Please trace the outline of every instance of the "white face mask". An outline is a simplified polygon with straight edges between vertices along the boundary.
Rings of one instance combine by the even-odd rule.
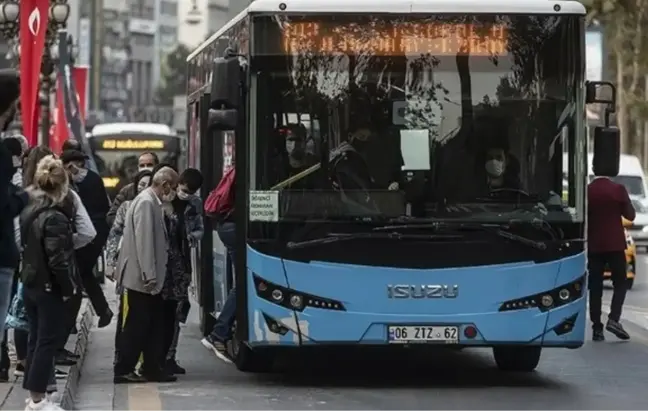
[[[153,169],[153,167],[139,167],[138,170],[138,172],[147,171],[152,171]]]
[[[17,156],[12,156],[12,163],[15,168],[18,168],[22,166],[21,158]]]
[[[499,177],[503,174],[504,170],[504,164],[502,161],[493,159],[486,162],[485,167],[486,172],[493,177]]]
[[[181,190],[177,191],[177,197],[181,200],[186,200],[190,195],[185,192]]]
[[[175,190],[171,190],[170,192],[162,197],[162,201],[168,203],[172,202],[175,198],[176,196],[176,192]]]

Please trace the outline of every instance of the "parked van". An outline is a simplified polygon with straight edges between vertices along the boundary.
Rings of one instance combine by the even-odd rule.
[[[648,205],[648,190],[646,184],[646,178],[639,158],[633,155],[621,154],[620,161],[619,175],[610,179],[625,186],[628,192],[631,197],[640,200]],[[588,170],[590,181],[594,177],[592,169],[592,162],[593,154],[588,154]]]

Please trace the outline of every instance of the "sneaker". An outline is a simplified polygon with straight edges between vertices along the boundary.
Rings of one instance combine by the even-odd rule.
[[[622,340],[627,340],[631,339],[629,334],[619,322],[610,319],[609,318],[606,326],[606,330],[610,332],[616,336],[618,338]]]
[[[68,377],[68,372],[59,369],[55,369],[55,378],[58,379],[64,379]]]
[[[35,404],[30,398],[26,402],[26,406],[25,411],[56,411],[63,410],[61,407],[45,398]]]
[[[18,363],[14,371],[14,376],[16,377],[20,377],[24,376],[25,370],[24,364],[20,363]]]
[[[166,366],[166,371],[171,374],[180,375],[185,375],[186,373],[186,369],[185,369],[178,364],[177,361],[173,360],[168,360]]]
[[[231,363],[233,362],[227,350],[227,347],[225,343],[217,339],[210,335],[209,335],[201,340],[201,344],[206,348],[214,352],[217,357],[227,363]]]
[[[8,382],[9,380],[9,370],[7,369],[1,369],[0,372],[0,382]]]
[[[594,329],[593,332],[592,336],[592,340],[596,342],[604,341],[605,340],[605,336],[603,330],[601,329]]]

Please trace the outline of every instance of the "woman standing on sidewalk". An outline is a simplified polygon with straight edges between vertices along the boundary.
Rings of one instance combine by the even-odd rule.
[[[21,272],[21,278],[25,288],[25,307],[29,320],[29,336],[28,349],[23,386],[31,394],[25,410],[59,410],[62,409],[45,397],[65,322],[66,311],[65,302],[79,292],[79,279],[74,256],[73,223],[76,212],[74,202],[69,195],[69,186],[67,173],[61,161],[49,156],[39,161],[34,178],[34,185],[30,191],[31,203],[21,216],[24,251],[24,262]]]

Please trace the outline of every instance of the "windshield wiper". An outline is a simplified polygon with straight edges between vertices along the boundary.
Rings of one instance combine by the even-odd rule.
[[[296,249],[344,241],[362,239],[383,239],[400,241],[405,240],[453,240],[465,238],[464,236],[456,234],[452,235],[446,234],[406,234],[395,232],[362,232],[360,233],[329,233],[323,237],[297,242],[288,242],[286,246],[289,249]]]
[[[535,240],[507,231],[507,227],[500,224],[488,223],[449,223],[439,221],[439,222],[416,224],[418,223],[396,225],[392,225],[374,228],[373,230],[377,232],[393,230],[412,229],[432,229],[436,231],[450,230],[454,230],[458,231],[465,230],[484,231],[515,242],[540,250],[546,250],[547,246],[545,242]]]

